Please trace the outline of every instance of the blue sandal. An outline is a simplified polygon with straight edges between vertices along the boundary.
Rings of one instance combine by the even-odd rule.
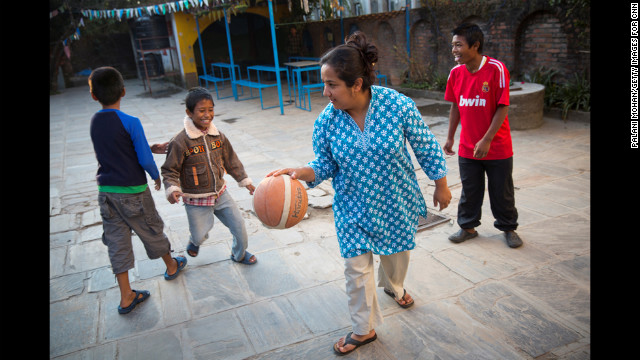
[[[150,296],[150,292],[145,290],[140,291],[131,289],[136,295],[136,296],[132,303],[128,306],[124,308],[122,308],[119,304],[118,309],[119,314],[126,314],[132,311],[137,305],[138,304],[144,301]],[[142,294],[142,297],[139,296]]]
[[[169,275],[166,270],[164,276],[165,280],[172,280],[176,278],[179,274],[181,270],[185,267],[187,263],[187,259],[184,257],[180,256],[172,258],[177,261],[178,266],[176,271],[173,275]]]
[[[189,243],[186,249],[188,255],[192,257],[196,257],[198,255],[199,251],[199,246],[194,245],[190,240]],[[193,255],[190,253],[194,253],[194,255]]]
[[[231,261],[232,259],[235,263],[236,262],[248,265],[252,265],[256,263],[257,263],[257,257],[252,263],[249,259],[253,256],[250,252],[246,251],[245,250],[245,255],[243,259],[240,261],[236,260],[233,254],[231,254]]]

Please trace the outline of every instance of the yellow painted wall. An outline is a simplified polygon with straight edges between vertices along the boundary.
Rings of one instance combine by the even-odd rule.
[[[197,27],[194,15],[181,12],[177,12],[173,14],[177,34],[178,46],[181,57],[183,74],[184,74],[187,87],[197,86],[197,72],[196,61],[193,47],[198,37]],[[283,15],[288,14],[288,10],[286,5],[278,5],[274,12],[274,22],[277,24]],[[252,7],[246,10],[246,12],[256,14],[265,17],[269,17],[268,7]],[[205,30],[214,20],[205,15],[198,18],[199,27],[201,32]],[[235,16],[231,12],[231,22]]]

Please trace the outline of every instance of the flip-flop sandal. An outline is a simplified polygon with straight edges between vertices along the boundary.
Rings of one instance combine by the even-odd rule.
[[[405,301],[405,304],[403,305],[399,303],[398,304],[398,300],[396,300],[395,295],[392,291],[385,288],[384,291],[386,294],[393,298],[399,306],[403,308],[407,308],[411,307],[414,303],[413,298],[410,303],[406,303],[407,301],[405,298],[406,293],[406,289],[403,289],[404,291],[403,295],[401,299],[401,300]]]
[[[245,250],[245,255],[243,259],[240,261],[236,260],[233,254],[231,254],[231,259],[232,261],[248,265],[252,265],[258,262],[257,257],[256,260],[253,262],[249,261],[249,259],[253,256],[250,252],[246,251]]]
[[[185,267],[187,263],[187,259],[185,257],[179,256],[174,258],[172,258],[176,260],[178,265],[177,269],[175,273],[171,275],[169,275],[166,270],[164,276],[165,280],[172,280],[176,278],[179,274],[181,270]]]
[[[190,240],[189,243],[186,249],[188,255],[192,257],[196,257],[198,255],[199,251],[199,246],[194,245]],[[190,253],[194,253],[194,255],[193,255]]]
[[[351,336],[352,332],[349,332],[345,338],[344,342],[343,347],[349,344],[354,345],[356,347],[351,350],[345,352],[341,352],[338,348],[338,342],[337,342],[333,345],[333,349],[336,354],[340,356],[342,356],[350,353],[355,350],[359,347],[374,341],[377,339],[377,333],[372,337],[364,341],[358,341],[351,338]]]
[[[144,301],[150,296],[150,292],[145,290],[140,291],[131,289],[136,295],[136,296],[132,303],[128,306],[124,308],[120,306],[118,306],[118,313],[121,314],[126,314],[132,311],[137,305],[138,304]],[[140,297],[140,294],[142,294],[142,297]]]

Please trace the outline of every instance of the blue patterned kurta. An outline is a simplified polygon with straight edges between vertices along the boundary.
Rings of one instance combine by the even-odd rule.
[[[313,187],[332,177],[335,191],[333,209],[341,256],[347,258],[360,255],[370,251],[379,255],[387,255],[415,248],[414,236],[417,229],[419,215],[426,216],[426,204],[418,184],[406,143],[410,144],[419,163],[429,179],[436,180],[444,177],[448,172],[443,152],[435,137],[424,122],[413,100],[391,89],[377,86],[371,86],[372,95],[363,132],[345,111],[336,109],[330,103],[315,121],[313,135],[313,147],[316,158],[309,163],[315,173],[315,180],[308,186]]]

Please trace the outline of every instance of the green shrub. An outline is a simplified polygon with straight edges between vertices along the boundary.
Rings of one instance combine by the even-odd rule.
[[[569,110],[579,110],[590,111],[590,83],[586,77],[586,74],[576,74],[569,81],[561,85],[558,91],[559,106],[560,105],[562,109],[562,118],[565,120]]]
[[[548,69],[544,67],[539,67],[530,74],[524,74],[525,81],[541,84],[545,87],[544,104],[545,108],[560,108],[562,111],[562,119],[566,119],[569,110],[575,110],[590,111],[590,82],[587,78],[586,73],[574,73],[572,77],[567,81],[563,81],[557,80],[559,72],[553,69]]]

